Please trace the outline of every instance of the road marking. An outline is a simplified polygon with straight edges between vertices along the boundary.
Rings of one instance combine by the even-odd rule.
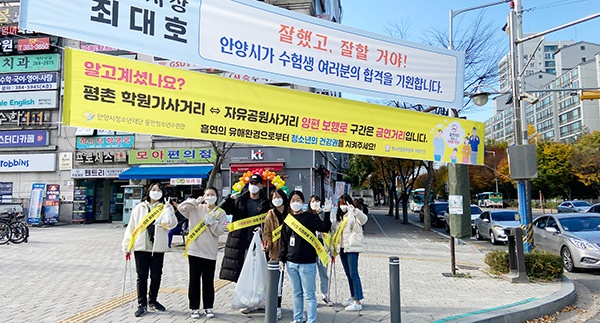
[[[502,309],[525,304],[538,300],[538,298],[533,297],[521,301],[505,305],[485,309],[466,313],[453,316],[435,321],[432,323],[440,323],[447,322],[467,317],[474,316],[480,314],[486,313]]]
[[[104,303],[60,321],[58,323],[65,323],[86,322],[111,311],[121,306],[122,297],[116,297]],[[159,291],[163,293],[180,294],[187,294],[187,289],[177,288],[161,288]],[[137,292],[133,292],[125,295],[123,299],[123,305],[127,305],[133,300],[137,299]],[[220,279],[215,282],[215,293],[230,283],[230,281]]]
[[[374,215],[371,214],[371,216],[381,231],[383,235],[387,238],[388,237]]]

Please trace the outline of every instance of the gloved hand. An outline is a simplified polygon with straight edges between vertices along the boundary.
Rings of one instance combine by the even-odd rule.
[[[237,192],[233,194],[230,194],[230,198],[234,199],[234,200],[238,198],[241,194],[241,192]]]
[[[284,271],[285,267],[285,262],[281,261],[279,261],[279,269],[280,271]]]
[[[125,254],[125,258],[126,260],[130,260],[131,259],[131,255],[130,252],[126,252]]]
[[[355,207],[351,203],[347,203],[347,208],[348,206],[347,213],[350,215],[354,215]]]
[[[325,202],[323,209],[324,212],[331,212],[332,206],[332,202],[330,198],[328,199],[326,199]]]
[[[268,241],[266,240],[262,240],[262,251],[265,252],[267,251],[268,245]]]
[[[214,217],[212,216],[206,216],[204,219],[205,224],[209,226],[211,226],[216,222]]]

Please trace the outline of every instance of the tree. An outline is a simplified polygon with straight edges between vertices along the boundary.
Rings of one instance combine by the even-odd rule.
[[[595,194],[600,197],[600,131],[596,131],[592,133],[583,135],[574,145],[570,160],[570,162],[573,168],[573,172],[580,182],[588,187],[592,188]]]
[[[571,199],[571,188],[569,184],[574,181],[570,160],[573,149],[572,145],[556,142],[541,142],[536,147],[536,152],[538,163],[538,177],[531,182],[547,196],[554,196],[561,195]]]
[[[345,172],[344,181],[351,183],[353,187],[366,187],[367,180],[374,170],[373,159],[375,157],[363,155],[350,155],[349,160],[349,165]]]
[[[211,172],[207,181],[207,187],[214,186],[214,182],[217,174],[221,174],[222,172],[221,166],[226,157],[229,150],[236,144],[234,143],[211,141],[211,145],[215,154],[215,160],[213,163],[213,169]]]

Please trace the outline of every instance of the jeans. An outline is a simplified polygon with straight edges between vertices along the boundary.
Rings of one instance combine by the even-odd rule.
[[[214,287],[214,275],[216,263],[216,260],[212,260],[193,256],[188,256],[189,266],[189,279],[188,296],[190,309],[195,310],[200,309],[200,298],[201,290],[202,288],[203,308],[206,309],[213,308],[215,294]]]
[[[317,261],[317,266],[320,282],[320,290],[323,295],[328,295],[329,279],[327,273],[327,266],[323,265],[323,264],[319,258]]]
[[[302,264],[293,263],[288,261],[286,264],[289,279],[292,285],[293,297],[293,318],[295,322],[302,322],[302,319],[304,307],[303,301],[306,300],[307,312],[307,323],[315,323],[317,316],[317,304],[315,292],[316,270],[316,263]]]
[[[137,285],[138,305],[144,306],[157,302],[157,295],[160,288],[161,279],[164,260],[164,253],[139,251],[135,251],[134,256],[136,265],[137,281]],[[148,293],[148,277],[150,273],[150,289]]]
[[[363,299],[363,292],[361,282],[358,271],[358,259],[359,253],[349,252],[351,253],[345,253],[343,248],[340,252],[340,257],[344,271],[348,280],[351,296],[354,300],[359,301]]]

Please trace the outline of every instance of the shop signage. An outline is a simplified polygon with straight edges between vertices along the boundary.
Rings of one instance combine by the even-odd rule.
[[[18,51],[29,51],[50,50],[50,37],[43,37],[41,38],[24,38],[18,39],[17,45]]]
[[[48,130],[18,130],[16,131],[0,131],[0,147],[23,147],[44,146],[48,145]]]
[[[15,92],[0,92],[0,110],[9,110],[17,108],[24,109],[32,109],[37,108],[48,109],[57,107],[57,93],[56,89],[51,91],[37,91]]]
[[[47,224],[54,224],[58,222],[59,212],[60,190],[60,185],[56,184],[48,184],[46,188],[46,199],[44,203],[44,222]]]
[[[170,180],[170,184],[173,185],[201,185],[202,183],[202,178],[171,178]]]
[[[120,49],[108,46],[91,43],[83,41],[79,41],[79,49],[86,51],[97,52],[114,52],[121,51]]]
[[[76,137],[76,149],[83,149],[106,148],[131,148],[134,146],[135,136],[133,135],[120,135],[116,136],[81,136]]]
[[[71,178],[118,178],[121,173],[127,169],[124,168],[95,168],[91,169],[71,169]]]
[[[45,124],[49,124],[51,121],[51,111],[47,111],[25,110],[13,110],[1,111],[0,109],[0,126],[41,126]]]
[[[162,164],[185,163],[211,163],[215,161],[215,155],[212,149],[159,149],[155,150],[129,150],[128,155],[129,165],[146,164]]]
[[[60,63],[59,54],[39,54],[35,55],[25,55],[3,56],[0,60],[0,73],[30,72],[58,71],[60,67]]]
[[[187,70],[195,70],[204,69],[201,66],[181,61],[171,60],[161,60],[154,58],[154,63],[157,64],[164,66],[182,69]]]
[[[76,151],[75,156],[75,161],[79,163],[97,164],[112,163],[125,163],[126,161],[127,155],[126,151]]]
[[[251,152],[251,160],[263,160],[264,158],[262,149],[256,149],[258,150],[252,149]]]
[[[73,167],[73,154],[70,152],[62,152],[60,153],[59,154],[59,170],[71,170]]]
[[[56,154],[22,154],[18,155],[0,155],[0,172],[50,172],[56,170]]]
[[[27,73],[5,74],[0,74],[0,91],[3,92],[19,91],[42,90],[54,90],[58,89],[58,72],[45,72],[43,73]]]

